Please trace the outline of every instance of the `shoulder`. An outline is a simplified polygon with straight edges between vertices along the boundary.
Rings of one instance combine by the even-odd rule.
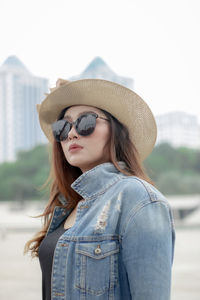
[[[119,187],[121,191],[122,194],[130,199],[135,199],[131,201],[137,201],[137,199],[140,201],[145,201],[149,202],[162,201],[167,202],[166,198],[165,197],[156,187],[144,180],[138,177],[134,176],[122,176],[122,178],[119,183]]]
[[[125,177],[120,181],[121,187],[121,194],[120,198],[121,202],[121,222],[122,234],[130,223],[132,229],[137,227],[142,228],[145,226],[150,227],[159,224],[159,228],[173,228],[173,220],[170,206],[167,199],[165,197],[159,190],[149,183],[139,178],[134,176]]]
[[[161,206],[168,211],[170,211],[170,207],[168,201],[164,195],[155,187],[146,181],[139,178],[135,176],[122,176],[122,178],[118,184],[118,186],[114,192],[117,193],[117,202],[121,204],[121,211],[122,217],[127,219],[129,215],[130,216],[136,215],[140,212],[144,210],[148,207],[154,211],[156,206]]]

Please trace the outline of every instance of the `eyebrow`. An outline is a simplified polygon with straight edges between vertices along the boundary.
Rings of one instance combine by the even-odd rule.
[[[93,111],[85,111],[80,113],[77,115],[77,118],[81,115],[85,113],[97,113]],[[71,120],[72,119],[70,115],[67,115],[62,118],[65,120],[70,119]]]

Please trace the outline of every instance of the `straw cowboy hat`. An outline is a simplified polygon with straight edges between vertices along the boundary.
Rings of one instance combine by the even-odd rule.
[[[53,136],[51,126],[57,119],[61,111],[66,107],[74,105],[86,105],[93,106],[105,110],[110,113],[122,123],[128,127],[131,139],[135,146],[139,154],[141,160],[144,160],[151,152],[156,141],[157,131],[156,123],[153,115],[147,104],[133,91],[121,85],[110,81],[99,79],[84,79],[73,81],[69,81],[61,79],[58,79],[55,88],[50,89],[51,91],[46,97],[41,104],[36,105],[38,111],[40,124],[43,131],[50,142],[53,142]]]

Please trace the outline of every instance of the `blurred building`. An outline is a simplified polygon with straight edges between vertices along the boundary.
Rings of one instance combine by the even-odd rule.
[[[12,161],[16,159],[17,152],[21,150],[27,150],[38,144],[45,142],[46,139],[40,128],[36,108],[36,103],[40,103],[45,96],[44,93],[48,91],[48,80],[44,78],[33,76],[16,56],[9,56],[0,68],[0,146],[0,162],[7,161]]]
[[[110,68],[103,60],[101,57],[97,57],[92,60],[92,61],[80,75],[74,76],[69,79],[70,80],[74,80],[92,78],[103,79],[115,82],[120,84],[128,88],[133,89],[133,80],[132,78],[124,77],[118,75],[113,71]]]
[[[166,142],[170,144],[175,147],[185,146],[191,148],[200,148],[200,125],[198,124],[198,120],[197,116],[189,114],[185,112],[177,111],[156,116],[156,120],[158,131],[157,144],[161,143]]]

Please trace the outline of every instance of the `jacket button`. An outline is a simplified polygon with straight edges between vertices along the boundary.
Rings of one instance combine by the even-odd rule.
[[[94,253],[98,255],[101,254],[102,251],[101,250],[100,245],[98,245],[94,252],[96,252]]]

